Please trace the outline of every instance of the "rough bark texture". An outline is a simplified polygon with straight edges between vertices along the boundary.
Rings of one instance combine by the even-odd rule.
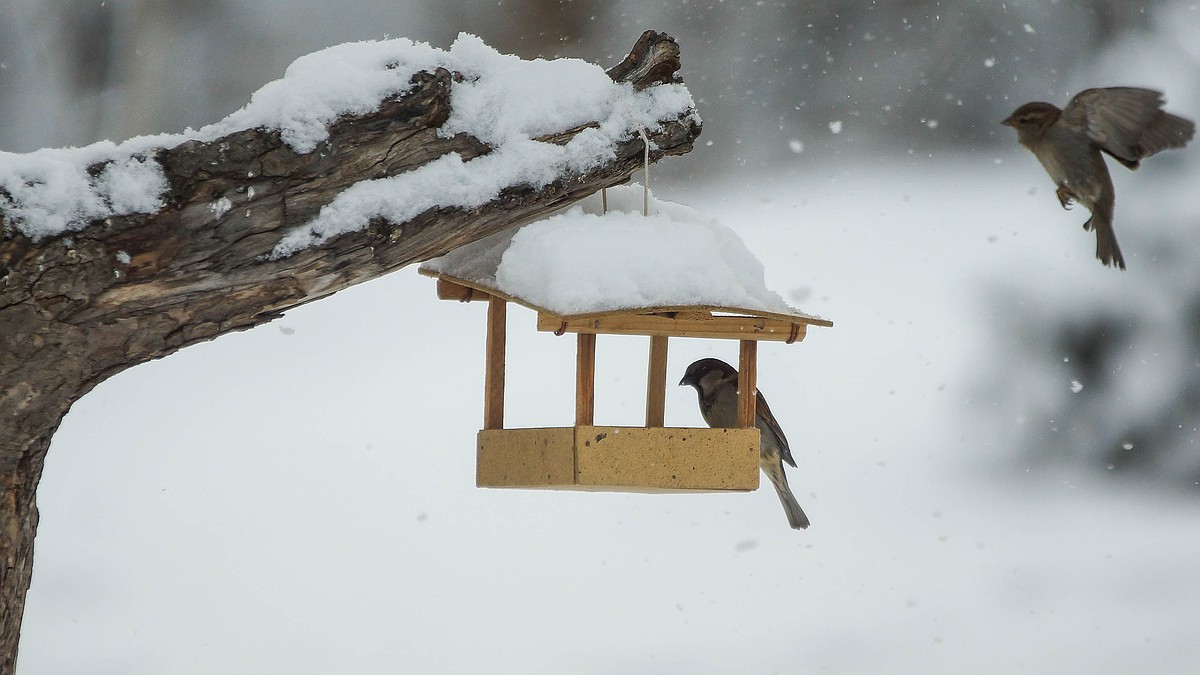
[[[405,223],[380,222],[281,260],[265,260],[283,234],[311,219],[341,191],[358,181],[402,174],[453,151],[468,159],[490,152],[488,145],[466,135],[440,139],[436,130],[448,117],[455,75],[442,69],[414,74],[414,89],[366,115],[343,118],[331,126],[328,140],[310,154],[296,154],[273,131],[247,130],[210,143],[191,142],[156,152],[170,181],[165,208],[155,214],[108,218],[72,235],[35,242],[15,233],[0,238],[0,487],[0,586],[0,675],[13,672],[25,595],[31,580],[33,542],[37,523],[35,492],[52,435],[71,404],[103,380],[127,368],[229,332],[250,328],[278,317],[290,309],[510,227],[526,223],[607,186],[625,182],[642,164],[643,143],[636,134],[619,146],[617,160],[583,175],[565,175],[545,188],[515,187],[477,209],[432,209]],[[678,47],[669,36],[648,31],[610,75],[641,88],[672,81],[679,69]],[[689,151],[701,128],[692,116],[684,116],[652,134],[651,161]],[[223,196],[233,207],[217,218],[210,205]],[[582,127],[556,133],[544,140],[564,143]]]

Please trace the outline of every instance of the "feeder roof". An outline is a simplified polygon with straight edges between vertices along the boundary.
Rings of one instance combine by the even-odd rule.
[[[771,318],[798,324],[832,326],[832,322],[794,309],[764,283],[764,267],[734,232],[687,206],[649,198],[649,216],[643,216],[643,190],[639,185],[608,188],[608,212],[603,215],[599,193],[549,218],[479,240],[423,264],[419,272],[525,305],[541,313],[566,320],[623,314],[655,314],[697,310]]]

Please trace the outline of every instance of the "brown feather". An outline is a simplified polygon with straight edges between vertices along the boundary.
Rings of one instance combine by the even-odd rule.
[[[781,446],[781,456],[783,461],[794,468],[797,466],[790,451],[790,446],[779,423],[777,421],[770,409],[765,398],[760,392],[756,390],[756,415],[761,418],[767,425],[777,436]]]
[[[1077,94],[1062,112],[1063,122],[1084,132],[1097,147],[1131,169],[1136,169],[1141,160],[1168,148],[1183,147],[1194,135],[1194,125],[1189,121],[1162,111],[1164,100],[1161,93],[1153,90],[1129,87],[1090,88]]]

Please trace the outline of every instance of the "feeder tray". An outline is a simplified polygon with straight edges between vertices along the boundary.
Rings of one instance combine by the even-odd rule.
[[[646,307],[626,310],[565,315],[551,311],[482,283],[423,268],[419,273],[436,278],[439,299],[488,302],[484,422],[477,441],[477,487],[636,492],[711,492],[756,490],[759,484],[759,430],[754,426],[757,341],[763,340],[793,343],[804,339],[808,325],[833,326],[829,321],[801,313],[789,314],[732,307],[702,306]],[[537,311],[538,331],[577,334],[576,421],[572,427],[505,429],[503,420],[506,311],[510,301]],[[739,339],[739,428],[663,428],[664,417],[668,337]],[[593,425],[596,334],[643,335],[650,337],[646,417],[646,427],[618,427]]]

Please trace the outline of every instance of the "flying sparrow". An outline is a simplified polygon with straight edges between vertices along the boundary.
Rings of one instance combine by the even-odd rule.
[[[718,359],[707,358],[693,362],[687,369],[679,384],[693,386],[698,394],[701,413],[705,421],[711,428],[737,427],[738,372],[732,366]],[[794,529],[806,529],[809,525],[809,520],[794,497],[788,485],[782,463],[796,467],[786,438],[762,394],[756,391],[756,426],[760,432],[760,468],[772,482],[786,513],[790,526]]]
[[[1126,265],[1117,243],[1112,225],[1115,197],[1112,182],[1101,152],[1106,153],[1131,170],[1137,169],[1141,160],[1165,149],[1182,147],[1193,137],[1195,125],[1190,121],[1161,110],[1164,100],[1161,93],[1143,88],[1114,87],[1091,89],[1079,92],[1062,111],[1051,103],[1033,102],[1021,106],[1001,123],[1017,130],[1019,143],[1032,151],[1058,186],[1056,194],[1064,209],[1073,201],[1085,205],[1092,215],[1083,228],[1096,231],[1097,243],[1096,257],[1104,264],[1125,269]]]

